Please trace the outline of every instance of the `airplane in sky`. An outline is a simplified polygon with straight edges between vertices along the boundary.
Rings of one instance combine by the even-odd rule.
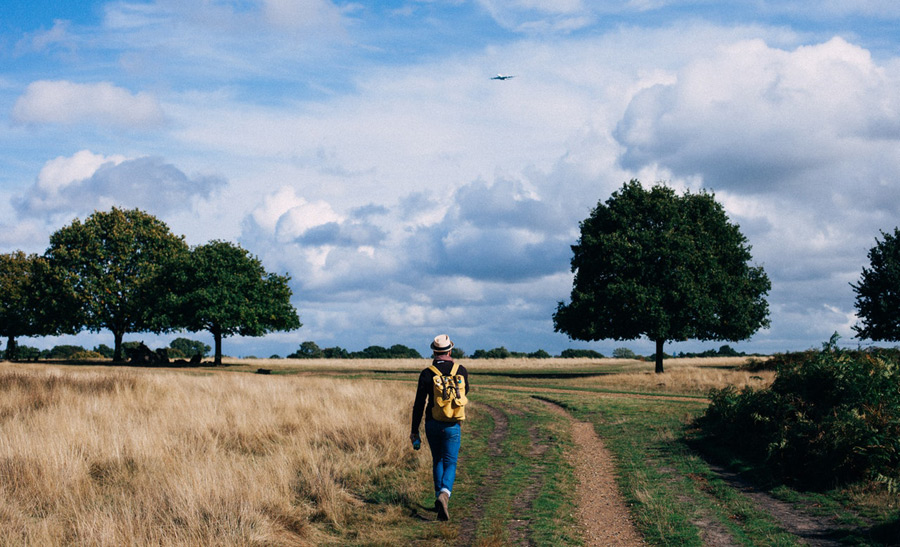
[[[513,75],[506,75],[498,73],[498,74],[490,79],[495,80],[506,80],[516,77]]]

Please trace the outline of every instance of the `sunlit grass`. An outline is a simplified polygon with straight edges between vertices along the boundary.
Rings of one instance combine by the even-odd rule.
[[[356,543],[391,541],[391,525],[403,517],[402,505],[417,497],[424,479],[423,453],[409,451],[407,422],[411,395],[405,387],[384,383],[303,377],[277,378],[244,374],[197,376],[146,370],[89,370],[6,364],[0,375],[0,544],[46,545],[72,543],[99,545],[150,544],[312,544],[340,540],[349,532]],[[383,503],[366,504],[375,497]]]

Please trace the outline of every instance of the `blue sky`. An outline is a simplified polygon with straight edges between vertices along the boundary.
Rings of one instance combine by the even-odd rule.
[[[269,270],[290,275],[303,327],[297,332],[226,341],[226,354],[287,355],[306,340],[353,349],[399,343],[425,350],[432,336],[445,331],[466,351],[504,346],[521,351],[590,347],[606,353],[623,346],[650,354],[648,341],[584,343],[553,332],[551,314],[572,289],[569,262],[581,219],[631,177],[689,190],[712,190],[752,244],[754,258],[769,274],[772,327],[733,347],[766,353],[818,346],[836,331],[853,346],[853,289],[879,232],[900,225],[900,6],[888,0],[714,2],[651,0],[609,2],[517,0],[354,2],[311,0],[2,2],[0,15],[0,251],[44,252],[51,232],[100,208],[137,206],[157,216],[194,245],[221,238],[237,242],[261,258]],[[59,343],[111,344],[110,333],[22,341],[43,348]],[[687,341],[667,345],[667,351],[696,351],[722,343]],[[127,335],[159,345],[175,336]],[[515,74],[511,81],[490,80],[497,73]]]

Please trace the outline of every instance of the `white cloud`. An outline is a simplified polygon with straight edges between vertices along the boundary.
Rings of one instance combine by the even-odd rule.
[[[59,191],[67,186],[89,178],[103,165],[109,163],[117,165],[126,159],[124,156],[118,155],[107,157],[100,154],[95,154],[87,150],[82,150],[70,157],[61,156],[47,162],[38,174],[36,186],[48,199],[58,197]]]
[[[40,52],[45,51],[54,47],[59,46],[71,52],[76,49],[77,38],[71,33],[70,29],[71,25],[69,21],[57,19],[49,30],[42,29],[26,35],[16,44],[15,52],[20,55],[27,53]]]
[[[54,81],[44,80],[31,83],[23,94],[16,102],[12,111],[12,118],[16,123],[33,124],[86,124],[127,128],[151,128],[161,125],[165,118],[161,107],[155,97],[148,93],[141,92],[134,94],[127,90],[107,82],[88,84],[81,84],[68,81]]]
[[[761,191],[788,190],[790,185],[803,184],[804,176],[838,167],[845,162],[857,163],[864,156],[885,161],[883,143],[900,141],[900,98],[896,94],[900,73],[875,64],[868,52],[837,37],[828,42],[787,51],[771,48],[760,40],[738,42],[719,49],[710,57],[693,61],[679,72],[675,83],[655,85],[635,95],[617,131],[618,140],[626,147],[624,166],[634,168],[656,162],[680,176],[703,175],[706,185],[749,188],[749,184]]]
[[[23,195],[12,199],[21,216],[67,218],[114,206],[141,208],[153,214],[162,215],[191,208],[196,199],[208,198],[214,191],[223,187],[226,183],[221,177],[206,175],[188,176],[174,166],[154,157],[127,159],[122,156],[104,156],[83,150],[70,157],[59,157],[47,162],[40,172],[33,186]]]

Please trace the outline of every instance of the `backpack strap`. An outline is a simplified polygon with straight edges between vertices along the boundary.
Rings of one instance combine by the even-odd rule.
[[[430,365],[429,368],[434,374],[438,376],[442,376],[443,375],[434,365]]]
[[[455,363],[454,361],[454,364],[449,374],[451,376],[455,376],[459,367],[459,363]]]

